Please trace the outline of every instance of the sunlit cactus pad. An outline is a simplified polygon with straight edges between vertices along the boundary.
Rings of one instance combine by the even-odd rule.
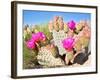
[[[46,67],[49,66],[47,67],[52,67],[55,66],[53,67],[60,66],[64,66],[64,61],[59,58],[54,57],[51,51],[52,50],[47,49],[46,47],[42,47],[39,52],[37,57],[38,61],[38,63]]]
[[[58,47],[59,53],[59,55],[63,55],[66,54],[66,51],[63,47],[62,42],[67,36],[67,34],[63,31],[65,30],[61,30],[58,32],[55,30],[52,31],[53,35],[54,44]]]

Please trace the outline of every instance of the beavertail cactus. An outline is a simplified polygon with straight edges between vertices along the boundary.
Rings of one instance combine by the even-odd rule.
[[[41,47],[40,51],[39,52],[37,57],[38,61],[39,64],[47,67],[53,67],[60,66],[64,66],[65,65],[62,59],[58,58],[56,58],[52,55],[52,51],[46,47]]]
[[[66,50],[63,48],[62,41],[63,40],[67,37],[67,34],[63,31],[65,30],[61,30],[58,32],[55,30],[53,30],[53,39],[56,46],[57,46],[59,51],[59,55],[61,55],[61,56],[65,54],[66,54]]]

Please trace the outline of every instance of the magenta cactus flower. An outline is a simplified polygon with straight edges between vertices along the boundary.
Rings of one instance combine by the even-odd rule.
[[[36,47],[36,46],[35,42],[31,39],[26,42],[26,46],[30,49],[35,49]]]
[[[44,33],[42,32],[38,32],[40,33],[37,33],[40,38],[40,40],[46,40],[46,37]]]
[[[35,34],[32,34],[32,40],[36,42],[40,41],[39,40],[39,35]]]
[[[45,34],[42,32],[37,32],[39,33],[32,34],[32,39],[36,42],[43,40],[47,39],[46,38]]]
[[[68,23],[68,27],[72,30],[76,29],[75,28],[76,23],[72,20],[69,22]]]
[[[67,38],[62,41],[63,46],[66,50],[71,51],[73,49],[74,45],[74,39],[71,37]]]
[[[46,37],[43,32],[37,32],[39,33],[32,34],[32,35],[31,39],[26,42],[27,47],[31,49],[37,48],[36,47],[36,43],[42,40],[45,40],[46,38]]]

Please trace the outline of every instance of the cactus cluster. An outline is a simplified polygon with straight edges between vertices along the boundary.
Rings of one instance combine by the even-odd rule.
[[[41,49],[39,51],[37,58],[38,59],[38,63],[44,66],[45,67],[51,67],[64,66],[65,65],[63,60],[54,56],[52,53],[52,49],[56,47],[52,47],[51,49],[51,45],[47,45],[49,46],[41,47]]]
[[[82,51],[83,51],[83,49],[87,48],[89,44],[90,40],[91,33],[90,29],[89,25],[90,26],[86,21],[81,21],[78,23],[77,23],[73,20],[69,21],[68,23],[64,23],[63,18],[60,16],[55,16],[52,21],[53,22],[49,24],[49,31],[52,32],[53,36],[54,44],[58,47],[59,53],[59,55],[63,56],[65,54],[67,56],[73,56],[71,59],[73,60],[75,58],[74,55],[75,53],[75,55]],[[69,57],[65,57],[66,64],[67,63],[69,62],[67,61],[73,62],[69,59],[67,58]]]
[[[76,23],[74,20],[72,20],[66,23],[65,21],[64,23],[63,17],[59,16],[55,16],[48,24],[48,30],[50,34],[51,36],[52,34],[52,39],[49,39],[47,35],[43,32],[39,31],[34,28],[35,29],[30,30],[29,27],[25,27],[24,32],[24,41],[25,39],[24,43],[25,43],[27,48],[32,50],[34,50],[32,51],[37,50],[37,55],[34,57],[38,59],[37,60],[38,64],[44,67],[50,67],[65,66],[69,64],[69,62],[73,63],[73,61],[77,54],[78,54],[83,51],[83,50],[89,46],[90,42],[91,31],[90,26],[86,21],[81,21]],[[65,55],[64,59],[60,58]]]

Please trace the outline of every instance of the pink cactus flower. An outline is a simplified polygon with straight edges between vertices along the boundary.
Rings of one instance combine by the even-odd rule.
[[[74,39],[71,37],[67,38],[62,41],[63,46],[66,50],[71,51],[73,49],[74,43]]]
[[[38,34],[32,34],[32,40],[36,42],[38,42],[40,37],[39,36]]]
[[[46,40],[46,37],[44,33],[43,32],[39,32],[38,34],[40,38],[40,40],[44,40],[42,41]]]
[[[46,38],[46,37],[43,32],[37,32],[39,33],[32,34],[32,39],[36,42],[43,40],[47,39]]]
[[[35,49],[36,47],[36,46],[35,42],[31,39],[26,42],[26,46],[30,49]]]
[[[73,21],[68,22],[68,27],[72,30],[76,29],[75,28],[76,23],[72,20]]]

